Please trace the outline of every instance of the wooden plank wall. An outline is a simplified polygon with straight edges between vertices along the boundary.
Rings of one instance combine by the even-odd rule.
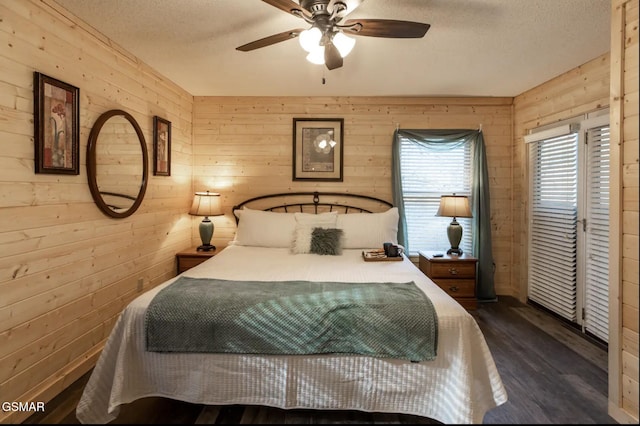
[[[465,128],[476,129],[482,126],[487,150],[491,196],[494,256],[496,263],[496,290],[498,294],[512,294],[511,271],[512,259],[512,182],[511,171],[512,151],[512,98],[322,97],[194,97],[194,189],[221,192],[226,216],[212,218],[216,227],[212,244],[223,245],[234,237],[235,224],[230,207],[245,199],[266,193],[313,190],[342,191],[365,194],[391,200],[391,149],[392,135],[396,128]],[[292,180],[293,118],[344,118],[344,182],[304,182]],[[199,238],[194,227],[194,241]]]
[[[639,416],[639,273],[639,168],[638,164],[639,142],[639,45],[638,40],[639,0],[612,0],[611,63],[611,143],[611,178],[612,184],[611,211],[618,221],[611,227],[610,250],[610,295],[610,328],[615,334],[609,351],[615,355],[609,357],[609,398],[611,415],[621,422],[638,422]]]
[[[139,293],[138,280],[147,289],[175,274],[175,252],[191,246],[193,219],[187,215],[192,193],[192,96],[165,79],[54,3],[47,0],[3,0],[0,5],[0,138],[2,145],[0,152],[0,393],[2,401],[47,401],[92,367],[108,333],[124,306]],[[86,163],[87,140],[91,127],[101,113],[114,108],[123,109],[132,114],[142,128],[151,159],[153,115],[158,115],[172,122],[172,177],[150,176],[144,202],[134,215],[125,219],[111,219],[99,211],[92,199],[87,182]],[[38,71],[80,88],[80,175],[72,176],[34,173],[33,71]],[[0,412],[0,423],[17,423],[29,415]]]
[[[639,192],[640,181],[639,164],[639,80],[639,39],[638,35],[639,15],[639,0],[624,1],[624,31],[621,38],[624,42],[623,97],[621,132],[622,162],[623,166],[622,183],[622,207],[623,217],[621,233],[622,237],[622,333],[623,339],[622,350],[621,405],[623,410],[630,414],[637,424],[639,417],[639,297],[639,265],[640,261],[639,216],[640,197]]]

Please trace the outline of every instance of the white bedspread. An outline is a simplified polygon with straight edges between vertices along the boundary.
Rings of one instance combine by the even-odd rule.
[[[239,280],[305,280],[359,282],[415,282],[429,297],[435,306],[439,325],[437,360],[414,363],[406,361],[350,355],[278,356],[189,353],[185,354],[145,352],[144,317],[146,307],[159,290],[174,280],[169,281],[139,296],[123,311],[106,344],[77,407],[77,416],[81,423],[106,423],[117,417],[121,405],[143,397],[160,396],[195,403],[218,405],[234,404],[271,406],[280,408],[341,409],[412,414],[431,418],[444,423],[481,423],[487,410],[506,402],[507,396],[485,339],[473,317],[406,259],[401,262],[364,262],[360,250],[345,250],[343,256],[323,256],[312,254],[291,255],[287,249],[229,246],[216,256],[184,273],[189,276]]]

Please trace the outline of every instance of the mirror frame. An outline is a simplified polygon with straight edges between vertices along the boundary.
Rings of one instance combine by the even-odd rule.
[[[146,145],[146,141],[139,125],[133,116],[127,112],[119,109],[114,109],[106,112],[99,116],[91,129],[88,141],[87,152],[87,178],[92,196],[99,209],[105,214],[113,218],[124,218],[132,215],[139,207],[143,200],[147,185],[149,168],[148,163],[148,153]],[[97,180],[97,170],[96,147],[101,129],[108,120],[115,116],[121,116],[128,120],[134,128],[139,140],[142,152],[143,170],[141,186],[137,196],[132,206],[127,210],[123,212],[116,212],[109,207],[102,197],[99,190]]]

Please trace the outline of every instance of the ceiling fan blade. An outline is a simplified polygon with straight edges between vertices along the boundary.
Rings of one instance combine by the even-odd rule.
[[[342,3],[346,5],[346,10],[338,14],[339,17],[343,18],[347,15],[351,13],[365,1],[363,0],[330,0],[328,9],[333,10],[335,3]]]
[[[302,11],[302,13],[308,17],[311,17],[311,13],[299,4],[291,0],[262,0],[262,1],[283,11],[291,14],[297,17],[301,17],[294,13],[293,14],[293,10],[297,10]]]
[[[328,69],[332,70],[343,66],[343,59],[338,50],[332,42],[325,44],[324,49],[324,54],[325,64]]]
[[[374,19],[350,19],[340,25],[344,30],[350,34],[364,36],[394,38],[420,38],[424,36],[430,27],[430,24],[416,22],[396,20]]]
[[[246,44],[236,48],[236,50],[242,51],[246,52],[271,45],[297,37],[304,29],[294,29],[269,36]]]

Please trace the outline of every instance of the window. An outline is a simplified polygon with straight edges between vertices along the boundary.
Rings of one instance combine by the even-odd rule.
[[[463,236],[460,246],[464,252],[477,257],[477,297],[481,300],[492,301],[496,299],[494,281],[495,263],[493,259],[491,214],[488,171],[484,138],[482,130],[458,129],[399,129],[394,132],[392,148],[392,174],[391,179],[394,204],[398,207],[400,215],[398,241],[406,247],[406,252],[415,256],[420,249],[444,252],[451,246],[446,235],[448,226],[453,218],[435,217],[441,195],[464,195],[469,197],[472,219],[457,218],[463,227]]]
[[[524,137],[529,143],[531,182],[530,203],[528,296],[530,300],[546,308],[569,321],[578,324],[583,331],[603,341],[608,342],[608,262],[609,206],[609,135],[608,114],[601,113],[594,118],[578,119],[568,125],[545,130]]]
[[[435,216],[438,209],[441,196],[453,194],[471,196],[472,170],[472,142],[460,142],[424,145],[415,143],[400,135],[400,163],[408,244],[410,255],[417,255],[418,250],[445,251],[451,246],[446,231],[453,218]],[[472,253],[472,233],[471,218],[457,218],[463,229],[463,236],[459,247],[466,253]]]

